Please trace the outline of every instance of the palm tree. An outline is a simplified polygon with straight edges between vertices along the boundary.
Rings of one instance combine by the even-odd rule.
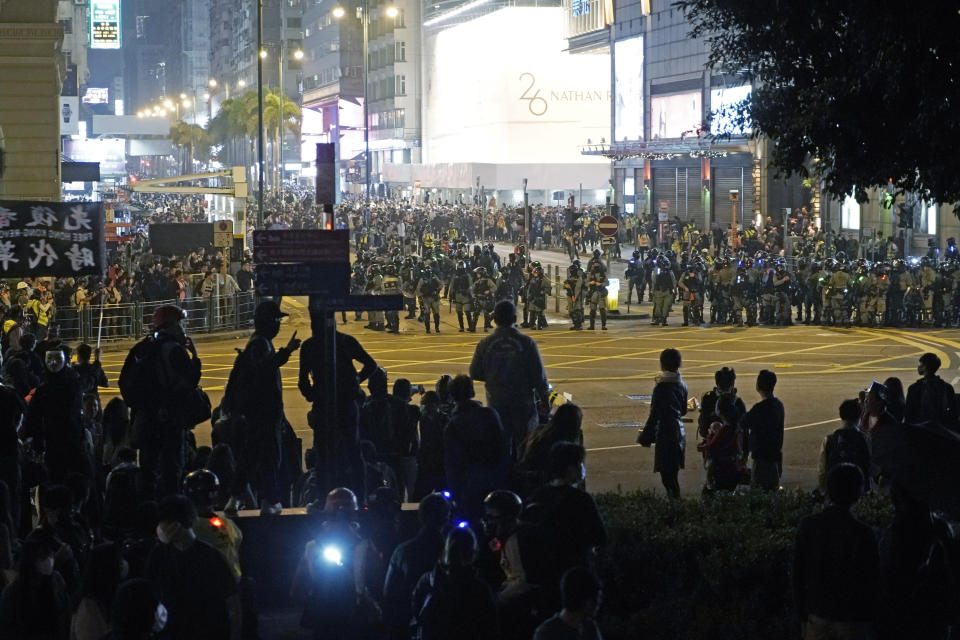
[[[175,147],[189,151],[184,159],[183,174],[193,173],[195,157],[201,160],[209,159],[209,150],[212,140],[206,129],[197,125],[191,125],[179,119],[170,126],[170,138]]]
[[[280,188],[279,146],[282,142],[281,130],[290,131],[299,139],[301,128],[301,111],[300,107],[277,89],[264,88],[264,96],[263,119],[266,141],[272,144],[271,158],[273,167],[269,172],[274,188]],[[252,138],[256,138],[258,124],[258,97],[256,92],[251,91],[240,98],[248,112],[247,129]]]

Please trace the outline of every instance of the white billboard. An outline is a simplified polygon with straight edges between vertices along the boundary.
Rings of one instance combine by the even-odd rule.
[[[642,139],[644,133],[643,110],[643,68],[644,60],[643,35],[628,39],[616,41],[614,45],[615,54],[614,58],[615,92],[615,141]]]
[[[90,0],[90,40],[92,49],[119,49],[121,45],[120,0]]]
[[[79,98],[76,96],[60,96],[60,135],[64,136],[69,135],[76,136],[80,134],[79,125],[80,118],[79,105]]]
[[[109,89],[105,87],[88,87],[81,101],[86,104],[108,104]]]
[[[610,63],[608,54],[569,54],[563,36],[563,8],[509,7],[438,32],[427,44],[424,121],[424,161],[428,163],[478,162],[483,163],[609,163],[605,158],[581,156],[579,146],[610,135]]]
[[[715,135],[728,133],[733,136],[748,136],[752,129],[748,124],[742,127],[737,126],[735,122],[735,107],[751,94],[751,84],[733,87],[713,89],[711,93],[711,102],[710,106],[712,118],[711,123],[711,133]]]
[[[690,136],[695,137],[702,124],[702,96],[700,91],[651,96],[651,139],[673,139]]]
[[[110,175],[114,176],[126,174],[126,158],[125,143],[124,139],[99,138],[101,139],[70,140],[64,141],[64,156],[75,162],[92,162],[99,163],[101,176]]]

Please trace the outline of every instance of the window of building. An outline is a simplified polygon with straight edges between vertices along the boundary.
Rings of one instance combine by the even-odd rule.
[[[848,195],[842,203],[841,212],[841,228],[846,229],[853,229],[858,230],[860,227],[860,205],[852,195]]]
[[[402,62],[406,62],[405,51],[405,42],[395,42],[395,61]]]
[[[311,31],[309,27],[305,29],[304,33],[305,37],[310,37],[311,33]]]
[[[65,34],[72,34],[72,18],[62,20],[58,21],[63,28]]]
[[[302,27],[302,17],[287,17],[287,28],[291,28],[298,29]]]
[[[149,16],[136,16],[136,35],[137,39],[142,39],[146,37],[146,27]]]
[[[937,234],[938,212],[938,205],[935,203],[926,203],[925,208],[925,233],[933,235]]]
[[[398,9],[398,13],[395,19],[394,24],[394,28],[405,28],[405,10],[401,8],[402,9]]]
[[[397,75],[395,79],[396,95],[401,96],[405,96],[406,94],[405,75]]]

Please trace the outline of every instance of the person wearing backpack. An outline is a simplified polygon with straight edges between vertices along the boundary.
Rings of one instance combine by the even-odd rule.
[[[904,421],[910,424],[925,422],[933,422],[953,431],[958,431],[958,409],[956,395],[952,386],[936,374],[941,365],[941,359],[932,353],[925,353],[919,358],[918,373],[923,377],[911,385],[907,390]]]
[[[870,480],[871,453],[867,438],[858,426],[861,410],[859,402],[854,399],[849,399],[842,402],[839,409],[839,415],[842,422],[841,428],[825,438],[821,448],[818,469],[819,486],[822,492],[826,493],[826,480],[831,469],[841,463],[852,463],[860,469],[864,479],[864,489],[869,490]]]
[[[496,411],[473,400],[475,394],[473,382],[468,376],[458,374],[450,385],[450,394],[456,403],[456,407],[444,432],[444,466],[448,487],[468,521],[476,521],[482,514],[482,501],[489,491],[507,488],[510,468],[509,441]]]
[[[421,577],[414,590],[413,601],[417,640],[446,640],[452,638],[467,640],[498,640],[500,636],[498,617],[493,595],[488,585],[478,577],[474,566],[478,552],[477,536],[468,528],[454,528],[447,534],[442,559],[433,570]]]
[[[880,535],[881,603],[877,637],[881,640],[905,638],[948,638],[951,625],[956,629],[960,607],[960,573],[957,537],[948,523],[933,514],[927,504],[913,495],[905,484],[895,480],[891,484],[890,494],[894,507],[894,519]]]
[[[842,462],[829,470],[827,477],[828,506],[822,512],[802,518],[797,529],[792,574],[794,603],[801,627],[801,636],[807,640],[833,638],[849,640],[867,640],[877,604],[876,590],[880,577],[877,541],[871,528],[853,515],[850,510],[861,496],[864,478],[858,466],[849,462]]]
[[[262,515],[278,515],[281,510],[281,499],[283,492],[279,484],[280,463],[282,458],[281,431],[285,417],[282,394],[281,368],[301,345],[295,331],[285,347],[275,350],[272,340],[278,335],[282,318],[287,316],[274,300],[265,300],[258,305],[254,314],[254,332],[243,351],[237,357],[227,385],[222,407],[231,418],[241,418],[242,434],[237,452],[239,459],[233,495],[239,495],[239,489],[249,482],[257,492]]]
[[[133,425],[131,444],[140,450],[140,460],[149,488],[161,497],[178,493],[184,464],[185,432],[195,425],[193,413],[195,405],[191,400],[196,393],[201,374],[201,363],[196,347],[181,325],[185,312],[173,305],[163,305],[156,309],[152,317],[154,333],[134,346],[128,355],[121,370],[119,385],[122,396],[133,412]]]

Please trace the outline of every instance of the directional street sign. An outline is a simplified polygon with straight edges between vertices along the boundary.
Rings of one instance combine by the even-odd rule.
[[[619,223],[615,217],[608,215],[601,217],[598,221],[598,228],[601,235],[608,236],[615,236],[619,228]]]
[[[404,309],[403,295],[344,295],[337,297],[325,295],[322,299],[311,297],[309,307],[311,312],[330,311],[379,311],[400,310]]]
[[[612,245],[616,243],[616,239],[610,236],[604,236],[601,240],[601,244],[604,245]]]
[[[349,263],[304,263],[302,264],[261,264],[256,267],[255,276],[255,286],[258,294],[269,296],[304,295],[308,294],[338,298],[348,295],[350,271]]]
[[[320,263],[349,263],[349,231],[345,230],[330,231],[324,230],[304,230],[276,231],[269,230],[265,231],[253,231],[253,245],[254,261],[259,264],[266,263],[305,262]]]
[[[233,243],[233,221],[229,220],[220,220],[213,223],[213,247],[231,247]]]

